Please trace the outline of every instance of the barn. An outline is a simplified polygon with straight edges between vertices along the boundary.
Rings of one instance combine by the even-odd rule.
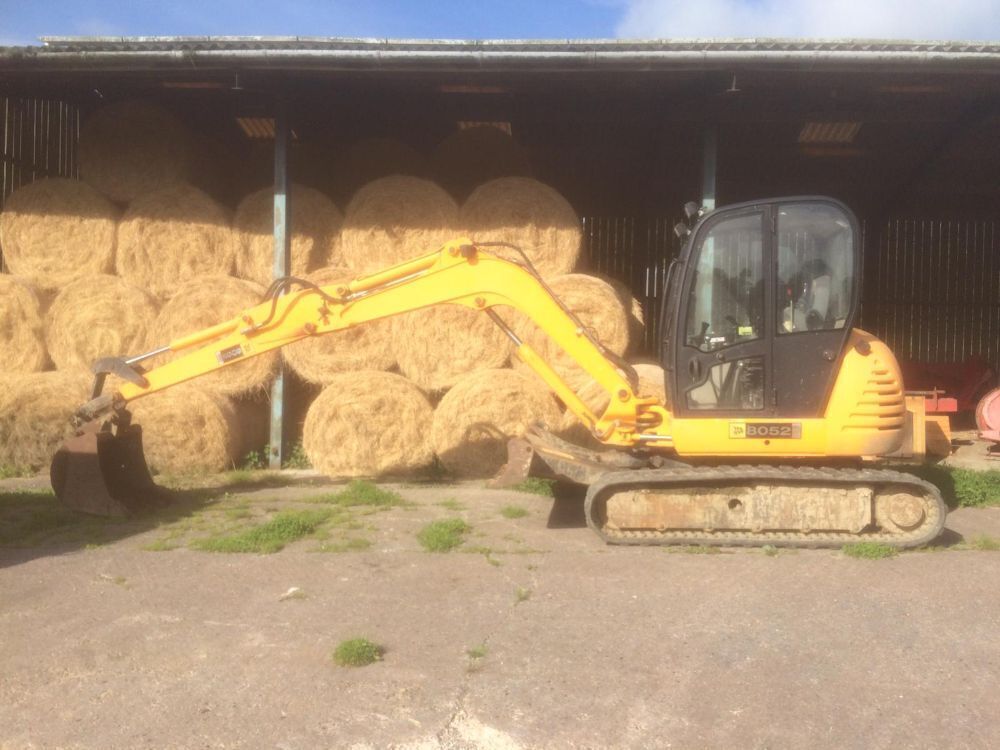
[[[338,155],[353,143],[387,138],[425,156],[456,131],[485,126],[511,136],[534,177],[555,188],[569,200],[582,222],[584,267],[625,283],[641,304],[647,321],[636,354],[654,358],[662,335],[659,314],[666,269],[680,247],[672,229],[690,199],[708,208],[759,198],[801,194],[834,196],[852,209],[862,225],[864,278],[860,324],[887,342],[926,387],[941,387],[971,404],[1000,369],[1000,179],[1000,44],[846,40],[596,41],[426,41],[290,37],[238,38],[45,38],[41,46],[0,48],[0,206],[19,187],[45,177],[78,177],[80,125],[101,108],[125,100],[154,101],[184,121],[206,144],[216,163],[213,188],[220,201],[233,207],[246,190],[274,184],[277,205],[285,206],[285,185],[295,182],[315,187],[342,204],[356,183]],[[272,459],[281,461],[284,422],[302,388],[280,374],[271,389]],[[275,215],[275,269],[281,270],[287,229],[279,211]]]

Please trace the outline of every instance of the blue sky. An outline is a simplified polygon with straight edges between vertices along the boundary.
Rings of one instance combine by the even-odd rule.
[[[1000,0],[268,0],[0,0],[0,44],[29,44],[42,35],[286,35],[436,38],[673,38],[754,36],[763,37],[844,37],[1000,40]]]
[[[475,0],[260,0],[83,0],[0,0],[0,18],[5,19],[0,35],[27,42],[40,35],[100,34],[117,35],[155,34],[160,35],[282,35],[361,36],[440,38],[609,37],[622,13],[622,4],[609,0],[495,0],[486,3]]]

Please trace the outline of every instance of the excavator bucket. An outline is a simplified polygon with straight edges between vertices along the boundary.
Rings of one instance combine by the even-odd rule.
[[[68,439],[54,456],[50,470],[51,483],[56,496],[70,509],[94,515],[121,517],[139,515],[167,504],[165,493],[153,482],[143,453],[141,428],[124,420],[115,427],[107,420],[93,420],[82,425],[74,436]]]

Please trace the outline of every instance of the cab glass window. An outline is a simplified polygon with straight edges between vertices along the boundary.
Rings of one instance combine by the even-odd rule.
[[[841,329],[849,317],[854,274],[851,224],[841,210],[834,206],[821,204],[782,205],[778,210],[777,229],[777,329],[780,335],[806,331]]]
[[[703,351],[710,351],[761,338],[764,334],[763,329],[764,296],[762,214],[754,213],[725,219],[712,226],[700,241],[694,280],[687,306],[686,343]]]

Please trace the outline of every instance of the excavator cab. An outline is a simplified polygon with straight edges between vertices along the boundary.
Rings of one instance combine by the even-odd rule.
[[[663,322],[662,360],[671,407],[677,418],[754,416],[760,418],[805,418],[822,416],[858,306],[858,224],[848,207],[830,198],[796,197],[733,205],[707,214],[698,222],[670,270]]]

